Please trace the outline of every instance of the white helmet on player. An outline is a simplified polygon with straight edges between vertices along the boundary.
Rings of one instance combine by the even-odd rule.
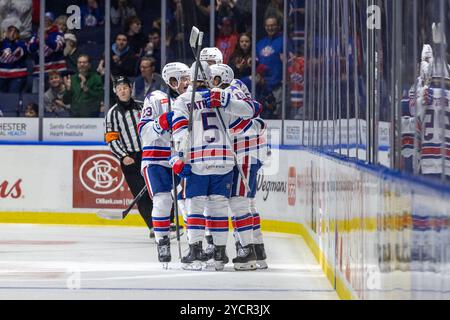
[[[225,64],[219,63],[220,64],[211,65],[210,68],[211,72],[211,76],[210,83],[215,87],[219,87],[224,84],[226,84],[230,85],[231,83],[234,79],[234,73],[231,67]],[[219,78],[217,83],[216,84],[216,80],[217,76]]]
[[[190,69],[190,73],[191,81],[196,81],[194,80],[206,82],[205,83],[209,86],[209,79],[211,79],[211,72],[210,67],[206,61],[201,61],[200,64],[202,68],[198,68],[197,78],[195,80],[195,74],[196,62],[193,63]],[[203,68],[203,73],[202,71]]]
[[[213,64],[209,62],[214,62],[215,64],[222,63],[223,63],[223,55],[221,51],[216,47],[207,47],[203,49],[202,50],[200,54],[200,61],[205,61],[209,63],[207,64]]]
[[[188,66],[182,63],[178,62],[172,62],[174,63],[169,63],[165,65],[162,71],[162,77],[166,84],[171,88],[177,91],[177,87],[173,87],[170,82],[170,79],[174,78],[177,82],[177,86],[180,84],[182,78],[185,77],[189,77],[190,75],[190,70]]]

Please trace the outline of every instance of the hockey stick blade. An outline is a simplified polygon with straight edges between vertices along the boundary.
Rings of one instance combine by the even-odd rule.
[[[97,216],[98,216],[101,218],[109,220],[122,220],[124,219],[124,215],[123,212],[114,211],[100,210],[97,212]]]
[[[198,39],[200,32],[198,28],[194,26],[193,26],[191,30],[190,38],[189,39],[190,46],[193,48],[195,48],[197,44]]]
[[[96,215],[104,219],[113,220],[121,220],[125,219],[125,218],[134,206],[142,197],[147,191],[147,186],[145,185],[138,194],[124,211],[121,212],[115,211],[99,210]]]

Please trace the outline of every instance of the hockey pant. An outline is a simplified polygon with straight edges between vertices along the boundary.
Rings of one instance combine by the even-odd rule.
[[[261,230],[260,221],[260,216],[257,210],[256,205],[256,199],[254,198],[250,198],[250,211],[252,215],[253,221],[253,238],[254,244],[264,244],[263,237]]]
[[[233,217],[232,220],[234,231],[233,235],[235,236],[236,241],[240,241],[241,245],[245,246],[250,243],[259,244],[263,244],[263,238],[260,225],[260,216],[256,208],[256,202],[255,198],[257,189],[257,173],[262,166],[262,163],[258,160],[253,164],[254,159],[250,162],[247,157],[242,166],[242,170],[248,181],[251,191],[246,193],[245,187],[237,167],[234,167],[234,175],[232,193],[232,197],[230,201],[230,205]],[[252,228],[249,227],[248,222],[252,221]],[[253,230],[253,234],[249,236],[249,230]]]
[[[173,202],[172,199],[172,177],[171,169],[160,165],[148,165],[143,170],[143,175],[150,195],[153,199],[153,208],[152,212],[153,224],[153,229],[155,233],[155,238],[157,242],[165,236],[168,236],[170,232],[171,215]],[[178,179],[176,179],[176,183],[178,183]]]
[[[248,198],[244,197],[232,197],[230,200],[230,204],[232,215],[232,223],[234,231],[235,240],[240,242],[242,246],[246,246],[254,243],[253,236],[253,217],[250,211],[250,202]]]
[[[165,236],[169,236],[170,230],[170,216],[172,205],[172,196],[170,192],[166,192],[164,193],[158,193],[153,196],[153,209],[152,213],[153,221],[153,229],[155,234],[155,238],[157,242]]]
[[[219,195],[213,195],[209,196],[200,196],[191,198],[186,200],[188,212],[187,225],[187,234],[189,245],[203,240],[205,235],[205,227],[207,226],[213,238],[214,244],[220,246],[226,246],[229,228],[228,225],[228,200],[226,197]],[[208,212],[207,217],[203,212]]]

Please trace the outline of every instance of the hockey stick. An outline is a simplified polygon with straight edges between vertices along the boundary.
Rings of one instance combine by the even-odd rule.
[[[98,216],[104,219],[113,220],[123,220],[128,214],[134,206],[142,197],[147,191],[147,186],[145,185],[139,193],[125,210],[121,212],[113,211],[102,210],[102,209],[97,212],[97,216]]]
[[[177,194],[176,181],[175,174],[172,167],[171,173],[172,177],[173,193],[173,198],[175,215],[176,229],[176,235],[178,246],[179,258],[181,261],[181,251],[180,234],[179,225],[180,227],[179,218],[179,212],[177,198]],[[172,111],[171,102],[170,87],[168,87],[168,111],[170,112]],[[175,146],[172,133],[171,131],[170,146],[171,144],[171,154],[173,154],[175,149]]]
[[[201,68],[200,61],[199,63],[200,57],[200,53],[202,44],[203,36],[203,32],[200,32],[199,29],[193,26],[191,32],[189,42],[192,49],[194,53],[194,56],[196,63],[194,75],[194,79],[192,79],[192,87],[191,104],[189,112],[190,112],[189,117],[189,127],[188,131],[192,136],[193,122],[193,113],[195,102],[195,96],[197,88],[197,79],[198,75],[199,67]]]
[[[233,145],[234,145],[227,129],[221,113],[219,109],[215,108],[215,110],[216,114],[219,119],[227,141],[230,147],[230,149],[232,153],[235,165],[238,169],[239,174],[240,174],[242,181],[247,192],[251,192],[251,188],[250,187],[247,179],[245,176],[241,166],[239,165],[236,153],[234,151]],[[206,80],[206,75],[204,70],[202,66],[199,61],[201,59],[197,55],[196,60],[196,61],[199,66],[203,76]],[[194,48],[191,46],[194,54],[195,54]]]

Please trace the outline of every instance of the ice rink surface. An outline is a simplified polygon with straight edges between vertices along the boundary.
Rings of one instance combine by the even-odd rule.
[[[162,269],[161,264],[157,262],[156,245],[148,236],[148,229],[135,227],[92,227],[37,225],[0,224],[0,300],[17,299],[134,299],[156,300],[185,299],[189,300],[236,299],[254,300],[265,299],[282,300],[339,299],[303,239],[297,236],[275,233],[265,233],[265,245],[268,258],[269,269],[250,272],[234,272],[231,260],[235,255],[233,239],[230,233],[227,249],[230,261],[221,273],[213,270],[189,271],[182,270],[178,256],[178,246],[176,240],[171,241],[172,262],[167,270]],[[186,237],[182,235],[182,255],[187,250]]]

